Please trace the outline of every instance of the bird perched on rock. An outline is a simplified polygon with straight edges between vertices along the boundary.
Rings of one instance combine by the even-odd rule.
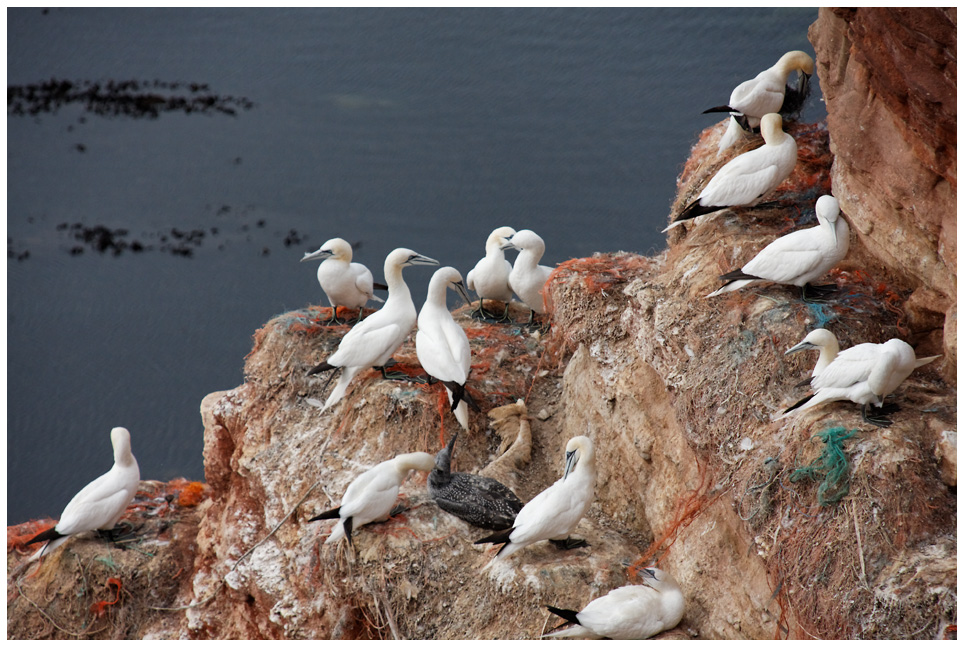
[[[348,538],[350,546],[352,530],[369,523],[387,518],[394,507],[401,485],[411,470],[430,471],[434,466],[434,460],[430,454],[421,452],[403,454],[378,464],[355,478],[350,484],[343,495],[340,506],[322,513],[310,519],[310,522],[325,519],[339,519],[325,543],[332,544],[343,538]]]
[[[474,526],[495,530],[501,530],[511,527],[523,504],[511,489],[494,479],[466,473],[450,473],[450,464],[453,448],[458,434],[454,434],[446,447],[437,454],[435,460],[435,467],[429,474],[427,482],[428,492],[440,508]]]
[[[385,258],[384,269],[389,295],[382,308],[354,326],[342,339],[336,352],[327,359],[310,370],[308,376],[341,367],[342,373],[323,407],[323,411],[339,401],[344,395],[351,380],[362,370],[369,367],[377,367],[384,368],[416,324],[417,314],[410,292],[402,276],[402,268],[413,265],[438,265],[437,261],[405,248],[396,248]]]
[[[728,123],[728,129],[719,144],[718,155],[739,140],[742,131],[756,128],[760,123],[761,118],[768,113],[778,113],[785,117],[796,115],[800,110],[809,93],[809,80],[814,70],[814,60],[804,51],[790,51],[783,55],[774,66],[763,71],[754,78],[743,82],[732,91],[728,104],[708,109],[703,113],[728,112],[733,116]],[[795,71],[799,72],[798,84],[794,86],[787,85],[788,76]]]
[[[537,264],[545,252],[545,244],[541,237],[530,230],[521,230],[506,239],[503,249],[514,248],[520,252],[515,261],[509,276],[509,283],[512,290],[531,310],[530,324],[534,318],[534,314],[544,314],[546,310],[544,287],[552,272],[552,268]]]
[[[797,161],[797,146],[793,137],[783,132],[781,117],[774,112],[762,117],[761,130],[764,140],[763,146],[737,156],[722,166],[712,178],[696,199],[685,208],[663,232],[679,225],[688,219],[730,207],[753,206],[790,176]]]
[[[386,289],[386,285],[374,283],[372,274],[363,264],[352,262],[352,246],[342,238],[335,238],[327,241],[315,252],[307,253],[301,258],[301,262],[322,259],[317,271],[317,278],[332,307],[332,317],[328,323],[337,323],[337,307],[342,306],[346,308],[359,309],[359,317],[361,321],[362,309],[369,300],[384,301],[373,293],[374,288]]]
[[[836,357],[839,351],[839,344],[833,333],[823,328],[817,328],[808,333],[800,343],[788,349],[784,354],[787,355],[807,350],[819,349],[819,357],[811,373],[810,377],[795,386],[802,386],[810,383],[811,379],[820,374]]]
[[[575,529],[593,500],[596,476],[594,443],[586,436],[570,438],[566,446],[564,472],[562,478],[540,493],[520,510],[511,528],[478,540],[474,544],[487,543],[502,544],[494,559],[504,558],[529,545],[542,540],[549,540],[562,549],[586,545],[583,541],[572,540],[569,536]]]
[[[914,349],[904,341],[895,338],[881,344],[871,343],[859,344],[838,353],[836,357],[811,380],[812,394],[785,410],[778,420],[830,401],[849,400],[861,406],[862,420],[879,427],[887,427],[893,422],[881,415],[874,416],[868,413],[869,405],[881,408],[885,397],[894,391],[914,370],[940,357],[936,356],[916,359]]]
[[[817,199],[816,212],[819,226],[796,231],[779,238],[768,245],[739,270],[733,271],[720,276],[728,283],[706,296],[711,297],[739,289],[759,281],[768,281],[801,287],[803,299],[809,301],[828,295],[836,286],[812,286],[811,282],[825,274],[845,257],[849,247],[850,230],[847,222],[839,216],[838,200],[828,194]]]
[[[606,595],[593,600],[579,612],[547,606],[550,611],[567,621],[543,637],[564,637],[598,639],[645,639],[675,627],[683,617],[685,600],[677,582],[669,573],[655,567],[642,570],[643,585],[629,585],[612,590]]]
[[[131,451],[130,433],[126,428],[116,427],[110,432],[114,455],[114,464],[109,471],[88,484],[71,499],[64,510],[57,524],[33,537],[26,544],[47,542],[30,560],[38,558],[49,553],[66,541],[69,536],[92,530],[112,530],[124,513],[136,494],[140,476],[138,464]]]
[[[468,404],[479,412],[479,408],[464,387],[470,371],[470,347],[466,333],[454,320],[446,304],[446,288],[452,288],[470,304],[470,300],[460,273],[453,267],[444,267],[435,271],[429,283],[426,301],[418,316],[418,330],[416,336],[416,348],[419,361],[425,371],[433,378],[442,382],[446,389],[453,414],[464,429],[469,429]]]
[[[484,308],[484,299],[505,302],[505,308],[501,321],[508,319],[508,311],[513,292],[509,284],[509,275],[512,270],[512,266],[509,261],[505,259],[504,246],[507,239],[515,234],[514,228],[504,226],[494,230],[487,239],[485,247],[486,254],[467,275],[466,282],[469,289],[475,291],[479,298],[479,307],[472,312],[474,316],[477,312],[481,318],[489,318],[493,317]]]

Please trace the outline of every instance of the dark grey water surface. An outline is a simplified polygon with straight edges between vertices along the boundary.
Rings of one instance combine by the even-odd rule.
[[[337,235],[360,244],[355,256],[379,277],[385,255],[396,246],[409,247],[467,272],[482,255],[486,235],[499,225],[533,229],[546,240],[548,265],[602,251],[659,252],[677,175],[699,131],[718,119],[700,110],[726,102],[732,88],[795,48],[814,53],[806,37],[817,9],[421,10],[73,10],[10,9],[8,14],[8,86],[32,84],[53,78],[75,81],[137,80],[209,84],[212,93],[250,100],[255,105],[234,115],[165,113],[154,119],[97,116],[75,104],[33,116],[8,115],[8,438],[8,523],[58,514],[75,491],[111,466],[110,428],[128,426],[143,479],[203,478],[200,401],[209,392],[238,386],[253,332],[274,314],[324,301],[312,264],[299,264],[302,253]],[[96,253],[59,224],[126,228],[126,238],[152,247],[145,252]],[[162,249],[173,228],[206,232],[190,259]],[[419,306],[432,269],[412,267],[405,274]],[[804,118],[824,117],[817,86]]]

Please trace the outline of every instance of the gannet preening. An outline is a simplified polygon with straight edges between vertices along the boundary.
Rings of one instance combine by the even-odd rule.
[[[541,237],[530,230],[521,230],[506,239],[503,249],[515,248],[520,251],[514,263],[509,276],[509,283],[512,290],[531,310],[530,323],[535,313],[543,315],[546,311],[543,289],[552,272],[552,268],[538,264],[545,250],[545,245]]]
[[[814,60],[804,51],[792,51],[783,55],[775,65],[759,73],[755,78],[739,84],[732,92],[728,104],[704,110],[704,114],[718,112],[729,112],[733,116],[728,122],[728,128],[719,145],[718,154],[722,153],[739,139],[743,130],[755,128],[759,125],[762,117],[769,113],[778,113],[785,117],[796,115],[800,110],[809,93],[809,80],[814,70]],[[800,73],[797,86],[791,86],[786,83],[790,74],[795,71]]]
[[[428,492],[440,508],[472,525],[493,530],[501,530],[511,527],[523,504],[511,489],[494,479],[473,474],[449,472],[452,452],[458,434],[454,434],[447,446],[436,455],[434,469],[430,472],[427,480]]]
[[[819,349],[819,357],[808,379],[795,386],[801,386],[810,383],[811,379],[821,373],[835,358],[839,351],[839,344],[833,333],[823,328],[811,330],[800,343],[788,349],[784,354],[787,355],[807,350]]]
[[[505,303],[504,313],[500,321],[507,319],[509,306],[513,292],[509,284],[509,275],[513,266],[505,258],[504,247],[507,239],[516,233],[513,228],[505,226],[495,229],[486,240],[486,256],[477,262],[474,268],[467,274],[466,281],[468,288],[476,293],[479,298],[479,306],[472,314],[479,313],[482,318],[492,317],[484,308],[483,303],[484,299],[500,301]]]
[[[720,276],[728,283],[706,297],[711,297],[739,289],[758,281],[768,281],[801,287],[804,300],[810,301],[828,294],[835,286],[812,286],[811,282],[825,274],[844,258],[848,250],[850,233],[849,226],[843,218],[839,218],[839,207],[837,199],[829,195],[823,195],[816,201],[816,213],[819,226],[796,231],[779,238],[768,245],[739,270],[733,271]]]
[[[66,506],[57,524],[33,537],[26,544],[46,541],[45,546],[30,558],[33,560],[49,553],[64,542],[69,536],[91,530],[112,530],[124,513],[136,494],[140,477],[138,464],[131,451],[130,432],[122,427],[114,427],[111,432],[111,441],[114,453],[114,464],[110,470],[91,482],[76,494]]]
[[[675,627],[684,615],[684,598],[677,582],[670,574],[654,567],[642,570],[643,584],[620,587],[599,598],[593,600],[579,612],[547,606],[550,611],[566,620],[565,624],[548,633],[543,637],[564,637],[598,639],[645,639]]]
[[[479,408],[464,387],[470,371],[470,347],[466,333],[454,320],[446,305],[446,288],[452,288],[470,304],[470,299],[460,273],[453,267],[444,267],[435,271],[429,283],[426,301],[418,316],[418,330],[416,336],[416,351],[420,363],[429,376],[438,380],[445,386],[454,415],[464,429],[469,430],[468,403],[478,412]]]
[[[416,324],[417,314],[408,288],[402,276],[402,268],[412,265],[438,265],[437,261],[405,248],[399,248],[392,251],[385,259],[384,272],[388,287],[388,298],[382,308],[354,326],[342,339],[336,352],[325,361],[314,367],[307,374],[311,375],[336,368],[342,368],[342,373],[323,407],[322,411],[336,403],[343,397],[350,382],[359,372],[368,367],[385,367],[392,355],[401,345]]]
[[[504,558],[535,542],[548,539],[561,548],[581,547],[583,542],[573,542],[568,536],[577,526],[593,499],[596,477],[595,456],[593,443],[588,437],[580,436],[570,439],[566,446],[564,472],[562,478],[540,493],[522,508],[517,515],[512,528],[491,535],[474,542],[502,544],[494,559]]]
[[[794,169],[797,159],[797,146],[793,137],[783,132],[781,117],[774,112],[762,117],[761,130],[765,142],[763,146],[739,155],[722,166],[695,200],[682,211],[663,232],[679,225],[688,219],[729,207],[748,206],[756,205],[761,199],[784,181]]]
[[[359,308],[359,319],[361,319],[362,309],[368,300],[384,301],[372,293],[375,286],[385,289],[383,285],[374,283],[372,274],[363,264],[352,262],[352,246],[341,237],[328,240],[317,251],[304,254],[301,262],[322,259],[317,271],[317,278],[332,307],[332,317],[328,324],[338,321],[336,315],[338,306],[355,309]]]
[[[347,536],[350,546],[352,530],[369,523],[387,518],[394,507],[401,485],[411,470],[430,471],[434,466],[433,456],[424,452],[416,452],[401,455],[378,464],[358,476],[350,483],[343,496],[339,507],[324,512],[310,519],[310,522],[325,519],[339,519],[325,543],[330,545]]]
[[[868,405],[882,408],[884,398],[895,390],[914,370],[940,357],[936,356],[916,359],[913,348],[905,342],[895,338],[882,344],[870,343],[859,344],[838,353],[832,361],[810,380],[813,394],[790,406],[778,419],[779,420],[826,402],[848,400],[860,405],[863,420],[879,427],[888,427],[892,422],[883,416],[873,416],[868,413]]]

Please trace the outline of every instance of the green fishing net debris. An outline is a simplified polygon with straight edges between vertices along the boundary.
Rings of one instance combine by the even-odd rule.
[[[843,442],[853,436],[858,430],[846,430],[842,427],[835,427],[819,433],[812,437],[821,439],[825,445],[824,449],[820,456],[808,465],[796,469],[790,476],[790,481],[795,482],[807,479],[815,481],[821,480],[817,493],[818,502],[822,507],[837,503],[848,494],[850,485],[850,468],[847,457],[843,450]]]

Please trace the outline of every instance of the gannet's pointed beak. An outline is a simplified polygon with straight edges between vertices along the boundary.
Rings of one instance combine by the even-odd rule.
[[[405,265],[439,265],[438,261],[433,259],[417,253],[413,253],[406,262]]]
[[[570,472],[572,471],[578,460],[577,453],[577,449],[565,452],[565,464],[564,473],[562,479],[565,480]]]
[[[505,239],[503,244],[501,245],[501,249],[504,250],[519,249],[513,244],[512,240],[512,236]]]
[[[467,304],[472,305],[472,300],[471,300],[467,289],[465,285],[461,280],[452,284],[457,293],[464,299]]]
[[[302,259],[300,260],[301,262],[321,259],[323,260],[333,256],[333,251],[321,248],[314,252],[306,252]]]
[[[784,355],[788,355],[794,353],[807,350],[818,348],[817,346],[812,343],[808,341],[803,341],[787,350]]]

